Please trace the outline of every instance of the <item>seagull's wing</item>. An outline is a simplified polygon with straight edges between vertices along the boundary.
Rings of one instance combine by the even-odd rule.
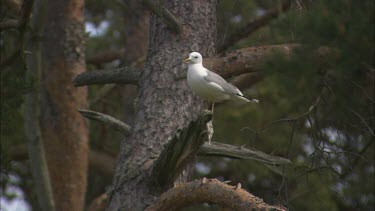
[[[207,74],[208,75],[203,77],[206,81],[214,83],[218,86],[220,86],[226,94],[243,96],[243,95],[239,89],[233,85],[229,83],[219,75],[206,69]]]

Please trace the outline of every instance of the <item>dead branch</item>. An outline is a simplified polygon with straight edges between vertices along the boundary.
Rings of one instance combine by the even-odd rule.
[[[123,122],[115,118],[105,114],[98,112],[87,110],[78,110],[83,116],[92,120],[95,120],[103,123],[118,131],[123,133],[126,136],[130,135],[131,131],[131,127]]]
[[[133,68],[127,67],[123,67],[118,69],[110,70],[99,70],[87,72],[80,74],[74,78],[73,82],[76,87],[87,85],[98,84],[107,84],[114,83],[129,84],[133,84],[137,85],[139,77],[140,77],[141,73],[141,71]]]
[[[249,193],[240,187],[240,184],[236,186],[230,186],[216,179],[208,179],[204,178],[201,180],[180,184],[164,193],[153,204],[146,208],[146,211],[176,210],[180,210],[181,208],[197,204],[207,203],[216,204],[235,210],[247,211],[256,210],[265,210],[286,211],[286,208],[279,206],[274,206],[266,204],[263,200]]]
[[[211,144],[206,143],[198,150],[198,155],[203,156],[215,156],[231,158],[238,159],[245,159],[252,160],[267,164],[276,165],[287,165],[293,163],[288,159],[277,156],[267,154],[261,151],[256,150],[247,148],[241,146],[237,146],[215,142],[211,142]]]
[[[245,25],[245,26],[238,29],[229,36],[229,38],[225,40],[225,41],[219,49],[218,52],[221,52],[227,49],[232,46],[237,42],[242,39],[247,37],[256,31],[260,28],[266,25],[271,21],[276,18],[280,15],[280,12],[284,12],[288,10],[291,6],[291,2],[288,1],[283,3],[280,8],[277,6],[267,11],[262,15],[261,16],[256,18]]]
[[[161,2],[154,1],[148,0],[143,0],[143,3],[154,13],[167,25],[169,29],[173,31],[174,33],[179,34],[182,30],[182,26],[180,22],[178,20],[168,9],[161,5],[160,6]]]
[[[211,120],[212,116],[212,112],[206,110],[197,120],[193,121],[185,128],[177,132],[177,134],[169,140],[157,159],[154,163],[151,179],[153,177],[157,184],[163,189],[168,188],[174,181],[181,172],[191,160],[201,146],[207,139],[208,134],[207,131],[207,123]]]
[[[111,62],[117,59],[123,59],[125,56],[125,49],[121,49],[117,51],[109,51],[103,52],[93,56],[88,57],[86,61],[89,65],[90,64],[97,66],[104,63]]]

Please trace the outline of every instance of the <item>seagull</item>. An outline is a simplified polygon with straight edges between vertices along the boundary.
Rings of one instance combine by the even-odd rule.
[[[250,99],[246,98],[238,88],[233,85],[229,83],[219,75],[205,68],[202,63],[203,59],[201,54],[197,52],[191,52],[188,59],[183,60],[189,63],[188,69],[187,80],[189,86],[197,95],[210,102],[212,102],[212,107],[211,111],[213,112],[214,108],[214,103],[229,100],[237,101],[246,103],[251,102],[259,103],[258,99]]]

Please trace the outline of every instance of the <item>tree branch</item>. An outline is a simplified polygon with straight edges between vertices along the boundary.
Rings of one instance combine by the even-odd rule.
[[[137,85],[138,80],[141,74],[141,71],[133,68],[125,67],[124,67],[112,70],[100,70],[88,72],[83,72],[85,73],[80,74],[74,78],[73,82],[76,87],[87,85],[98,84],[123,83],[121,84],[133,84]]]
[[[225,40],[225,41],[219,49],[218,52],[221,52],[227,49],[232,46],[237,42],[242,39],[247,37],[254,32],[260,28],[266,25],[275,18],[277,18],[280,14],[280,12],[284,12],[288,10],[291,6],[291,2],[287,1],[282,4],[280,9],[279,6],[277,6],[267,11],[262,15],[256,18],[245,25],[245,26],[238,29],[230,35],[228,39]],[[282,11],[279,10],[281,9]]]
[[[212,119],[212,113],[209,111],[205,111],[197,120],[193,121],[185,128],[177,132],[177,134],[169,140],[157,159],[154,163],[152,174],[150,178],[154,178],[157,184],[163,189],[168,188],[169,185],[172,184],[177,177],[186,166],[201,146],[207,139],[207,123]]]
[[[277,156],[270,155],[258,150],[250,149],[241,146],[237,146],[215,142],[211,142],[211,144],[206,143],[199,149],[198,154],[200,156],[217,156],[238,159],[243,159],[254,160],[263,163],[275,165],[283,165],[292,164],[292,162],[288,159]]]
[[[123,133],[126,136],[130,135],[131,131],[131,127],[123,122],[115,118],[105,114],[98,112],[87,110],[78,110],[83,116],[89,119],[98,121],[103,123],[118,131]]]
[[[227,51],[224,55],[211,58],[206,58],[204,61],[204,66],[209,69],[221,75],[222,77],[227,78],[247,73],[257,72],[261,71],[259,66],[267,56],[274,52],[281,52],[285,54],[290,54],[293,48],[300,46],[297,44],[286,44],[282,45],[275,45],[245,48],[233,51]],[[129,67],[123,67],[112,70],[99,70],[83,73],[77,76],[73,81],[75,86],[80,86],[96,84],[109,84],[113,83],[126,84],[137,84],[142,71]],[[182,74],[181,76],[174,80],[186,80],[186,74]]]
[[[201,180],[181,184],[169,190],[161,195],[153,204],[146,208],[146,211],[175,210],[179,210],[185,207],[196,204],[208,203],[221,205],[221,206],[235,210],[247,211],[258,210],[263,210],[286,211],[286,208],[279,206],[272,206],[267,204],[261,199],[253,195],[242,189],[239,184],[236,186],[231,186],[219,181],[216,179],[208,179],[204,178]]]
[[[181,24],[175,16],[167,9],[159,3],[154,3],[158,1],[144,0],[143,1],[143,3],[154,13],[162,20],[164,21],[164,22],[168,27],[171,30],[175,33],[178,34],[182,31],[182,26]]]

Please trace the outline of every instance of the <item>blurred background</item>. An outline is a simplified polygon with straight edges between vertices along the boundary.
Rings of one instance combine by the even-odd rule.
[[[214,141],[252,148],[289,159],[294,163],[286,166],[275,166],[259,162],[213,157],[196,157],[194,178],[215,178],[235,184],[241,183],[243,188],[271,204],[282,204],[292,210],[374,210],[374,145],[375,111],[374,82],[375,78],[374,61],[374,0],[291,1],[271,0],[220,0],[218,12],[218,53],[239,48],[280,44],[302,44],[288,55],[275,53],[267,58],[262,64],[263,75],[246,74],[230,80],[237,82],[245,95],[259,99],[261,104],[237,105],[229,103],[218,104],[215,108],[214,131]],[[85,2],[86,62],[88,71],[125,66],[142,66],[146,56],[148,43],[148,23],[149,13],[132,2],[116,0],[110,1],[94,0]],[[1,67],[1,158],[1,210],[37,210],[37,203],[27,157],[23,121],[24,94],[29,87],[25,80],[25,73],[16,58],[11,65]],[[106,191],[111,185],[113,170],[122,135],[99,123],[90,122],[90,163],[86,198],[87,204]],[[89,87],[89,109],[111,115],[131,125],[137,93],[136,87],[132,85],[95,85]],[[246,36],[228,44],[228,39],[252,21],[258,20],[271,11],[279,12]],[[16,44],[18,30],[3,30],[0,40],[2,58],[10,54]],[[190,208],[186,210],[220,210],[215,206],[203,205]],[[6,6],[2,6],[1,13],[4,17],[15,15]]]

